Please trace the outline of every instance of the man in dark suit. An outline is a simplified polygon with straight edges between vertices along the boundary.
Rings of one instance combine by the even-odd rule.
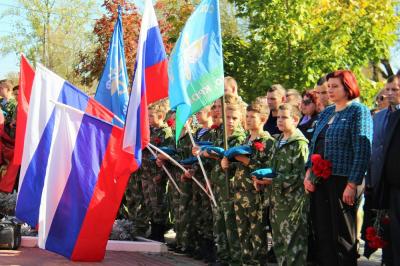
[[[373,226],[376,217],[376,213],[373,209],[373,190],[379,183],[381,177],[381,173],[384,165],[384,141],[389,117],[393,111],[391,106],[383,109],[375,114],[373,118],[373,136],[371,156],[368,172],[365,179],[365,188],[364,197],[365,201],[363,209],[364,211],[362,231],[362,238],[366,241],[366,228]],[[382,248],[382,263],[385,265],[392,265],[391,246],[389,245]],[[387,83],[381,94],[385,94],[386,89],[391,91],[396,85],[395,81],[396,77],[392,76],[387,81]],[[369,257],[376,249],[371,248],[366,244],[364,251],[364,256]],[[385,225],[385,235],[390,235],[387,227]],[[385,98],[387,99],[386,93]]]
[[[377,198],[378,208],[383,209],[389,209],[391,239],[389,239],[393,254],[393,265],[400,266],[400,182],[400,76],[394,76],[389,79],[386,87],[385,88],[385,93],[389,100],[391,112],[388,117],[387,127],[385,131],[383,146],[383,157],[382,166],[379,183],[376,193]]]

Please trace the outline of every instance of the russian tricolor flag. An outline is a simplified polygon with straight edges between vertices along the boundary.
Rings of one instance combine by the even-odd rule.
[[[108,238],[110,232],[130,175],[138,166],[132,155],[122,150],[123,129],[112,125],[113,114],[109,111],[69,83],[39,64],[36,71],[31,91],[26,125],[18,195],[16,210],[16,216],[32,226],[39,224],[39,246],[58,253],[73,260],[96,261],[103,259]],[[54,102],[58,102],[70,106],[59,109]],[[108,121],[100,120],[98,117]]]
[[[139,37],[137,52],[136,65],[133,84],[129,102],[126,122],[125,127],[124,142],[124,149],[134,154],[136,159],[140,161],[142,148],[146,147],[149,142],[150,137],[147,108],[147,104],[157,101],[168,96],[168,64],[165,50],[159,28],[155,12],[151,1],[146,0],[142,18],[141,29]]]

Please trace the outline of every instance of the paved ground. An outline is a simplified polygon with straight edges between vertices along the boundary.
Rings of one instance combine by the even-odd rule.
[[[60,255],[37,248],[21,248],[16,251],[0,250],[0,266],[6,265],[9,266],[13,265],[30,266],[41,266],[64,265],[72,265],[77,266],[82,265],[87,266],[96,265],[107,266],[105,265],[114,266],[130,265],[137,266],[159,266],[163,265],[168,266],[202,266],[207,264],[195,260],[182,255],[170,252],[161,254],[149,253],[127,252],[107,251],[105,258],[101,263],[84,263],[72,262]],[[381,253],[379,249],[369,260],[363,257],[360,258],[358,265],[363,266],[378,266]],[[167,242],[173,242],[175,234],[170,230],[165,236]],[[363,242],[361,242],[359,253],[363,254]],[[268,264],[275,266],[274,264]]]
[[[108,251],[103,262],[99,263],[83,263],[71,262],[59,255],[37,248],[21,248],[16,251],[0,250],[0,265],[40,266],[63,265],[72,265],[77,266],[82,265],[86,266],[95,265],[100,265],[119,266],[123,265],[152,266],[159,266],[163,265],[170,266],[181,265],[196,266],[205,265],[204,263],[188,258],[184,256],[171,253],[161,254],[151,254],[131,252],[124,252]],[[359,265],[364,266],[376,266],[380,265],[379,258],[380,253],[374,255],[372,260],[368,261],[364,258],[360,259]]]

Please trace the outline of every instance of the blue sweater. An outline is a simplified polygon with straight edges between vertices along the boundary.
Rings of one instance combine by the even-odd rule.
[[[348,181],[357,184],[361,184],[367,170],[371,153],[371,149],[373,126],[372,120],[369,109],[363,104],[356,102],[352,102],[348,107],[341,111],[335,113],[335,106],[329,106],[321,113],[317,123],[315,131],[310,144],[310,155],[314,153],[316,140],[321,131],[329,121],[331,117],[335,115],[335,119],[326,132],[325,139],[325,144],[324,157],[332,162],[332,175],[335,175],[348,177]],[[306,166],[311,167],[310,159]]]

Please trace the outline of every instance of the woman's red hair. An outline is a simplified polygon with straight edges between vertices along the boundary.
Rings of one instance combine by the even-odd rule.
[[[355,75],[349,70],[338,70],[328,74],[326,78],[328,80],[331,78],[339,78],[343,84],[344,88],[348,95],[348,100],[352,100],[359,97],[360,95],[360,91]]]

